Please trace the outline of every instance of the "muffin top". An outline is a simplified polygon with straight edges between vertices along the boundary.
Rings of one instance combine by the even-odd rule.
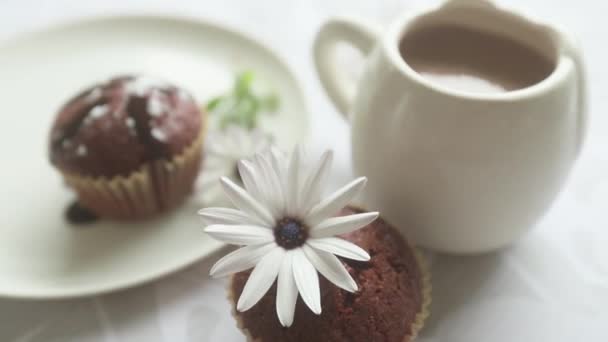
[[[125,176],[141,167],[144,163],[156,160],[169,159],[179,154],[197,138],[202,128],[202,117],[198,107],[191,95],[185,91],[163,81],[144,76],[121,76],[87,89],[67,102],[60,110],[51,129],[50,140],[50,162],[64,172],[94,177],[104,177]]]
[[[413,333],[412,327],[423,304],[423,276],[412,249],[402,238],[397,231],[386,223],[381,217],[371,224],[357,231],[341,236],[368,251],[371,257],[371,261],[363,262],[341,259],[351,275],[360,287],[357,293],[350,293],[339,288],[320,276],[322,314],[316,315],[307,307],[300,297],[297,302],[293,325],[288,328],[282,327],[277,318],[275,308],[276,282],[257,304],[247,311],[235,313],[242,328],[246,329],[254,340],[267,341],[368,341],[404,342]],[[251,271],[237,273],[232,279],[231,288],[234,299],[239,297]],[[361,212],[351,208],[343,210],[342,215]]]

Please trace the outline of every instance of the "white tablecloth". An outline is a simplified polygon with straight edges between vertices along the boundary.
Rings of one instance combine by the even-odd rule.
[[[546,0],[501,1],[502,3],[562,23],[580,37],[587,56],[591,94],[591,117],[589,135],[583,154],[564,191],[552,209],[538,227],[510,249],[497,253],[473,257],[460,257],[431,255],[434,288],[432,314],[419,340],[423,342],[522,341],[608,341],[608,198],[608,97],[603,93],[608,91],[608,3],[595,0],[561,2]],[[314,73],[310,48],[314,34],[323,20],[332,14],[356,14],[384,24],[398,13],[424,1],[368,0],[258,1],[236,0],[209,1],[195,0],[166,1],[148,0],[85,1],[79,0],[0,0],[0,38],[69,18],[85,15],[116,13],[177,13],[209,18],[250,33],[265,42],[287,60],[303,83],[313,116],[312,148],[317,151],[327,147],[335,148],[338,158],[331,177],[336,185],[351,176],[348,127],[330,105],[322,91]],[[35,302],[0,299],[0,341],[100,341],[107,342],[130,341],[243,341],[243,337],[236,329],[224,296],[224,281],[209,280],[207,274],[216,256],[154,283],[110,295],[76,300]]]

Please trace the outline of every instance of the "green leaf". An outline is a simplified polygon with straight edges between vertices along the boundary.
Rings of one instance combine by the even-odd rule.
[[[255,75],[253,71],[247,70],[236,75],[235,81],[232,91],[226,94],[212,98],[206,105],[208,111],[219,117],[219,125],[222,130],[231,125],[239,125],[248,129],[252,129],[256,127],[260,114],[266,112],[276,112],[280,105],[278,96],[275,93],[259,95],[254,93],[252,85],[255,80]]]
[[[234,92],[237,97],[243,97],[251,93],[251,85],[255,77],[254,73],[251,71],[244,71],[238,75],[235,84]]]
[[[211,112],[213,111],[224,101],[225,97],[223,96],[218,96],[214,98],[213,98],[207,103],[206,108],[207,110]]]

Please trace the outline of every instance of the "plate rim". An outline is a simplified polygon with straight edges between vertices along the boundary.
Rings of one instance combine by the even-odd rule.
[[[43,26],[25,30],[0,38],[0,53],[4,50],[40,35],[55,33],[76,28],[85,25],[100,25],[115,20],[150,21],[169,21],[191,25],[204,29],[222,31],[231,36],[250,42],[257,48],[273,59],[273,64],[277,65],[291,81],[301,103],[301,112],[309,117],[307,127],[302,135],[302,141],[308,140],[311,134],[310,125],[310,113],[306,94],[298,77],[289,64],[281,55],[255,36],[225,24],[206,18],[183,14],[133,13],[128,13],[88,15],[62,19]],[[8,299],[37,301],[44,300],[61,300],[96,296],[129,289],[156,281],[169,275],[187,268],[199,261],[218,253],[220,250],[228,248],[226,244],[210,239],[211,245],[204,247],[202,252],[194,253],[182,261],[174,263],[156,272],[149,272],[140,276],[134,276],[124,281],[116,281],[104,287],[82,286],[65,290],[58,288],[49,288],[42,291],[21,291],[17,288],[13,292],[0,289],[0,298]]]
[[[76,291],[67,291],[27,292],[15,292],[9,293],[0,291],[0,299],[8,299],[34,301],[45,301],[74,299],[90,297],[123,291],[154,282],[174,273],[184,270],[198,262],[223,250],[230,246],[216,241],[212,241],[213,246],[208,247],[206,253],[193,253],[193,256],[184,262],[180,262],[155,273],[143,275],[139,277],[134,277],[132,281],[118,282],[112,286],[108,286],[104,288],[84,287]]]

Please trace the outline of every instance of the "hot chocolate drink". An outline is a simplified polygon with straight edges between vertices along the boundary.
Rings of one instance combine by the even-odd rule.
[[[521,89],[536,84],[549,76],[555,67],[555,62],[550,58],[516,40],[495,34],[480,31],[462,26],[450,24],[443,24],[433,26],[414,28],[405,34],[400,43],[400,51],[403,58],[408,65],[426,78],[445,87],[468,92],[501,92]]]

